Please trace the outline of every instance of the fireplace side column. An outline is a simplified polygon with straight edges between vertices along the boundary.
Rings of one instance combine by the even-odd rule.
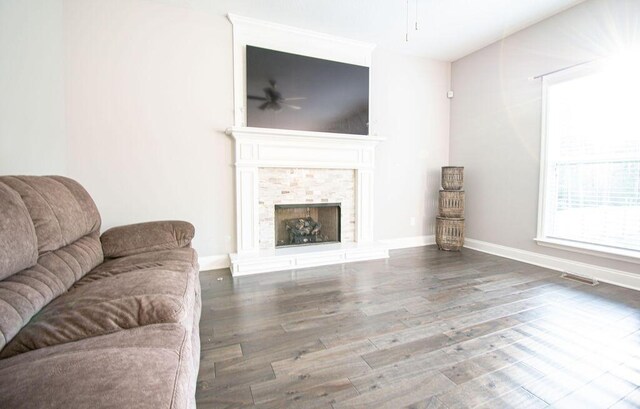
[[[373,200],[374,178],[374,173],[372,169],[356,169],[356,241],[360,243],[368,243],[373,242]]]
[[[374,241],[374,232],[373,228],[374,220],[374,179],[375,157],[375,144],[362,146],[359,151],[359,165],[356,170],[356,241],[360,243],[370,243]]]
[[[258,165],[246,164],[256,159],[258,147],[255,143],[237,141],[235,147],[236,165],[235,163],[236,170],[235,174],[236,180],[236,218],[237,250],[238,254],[245,254],[258,253],[259,249],[259,209],[258,205],[259,185]]]

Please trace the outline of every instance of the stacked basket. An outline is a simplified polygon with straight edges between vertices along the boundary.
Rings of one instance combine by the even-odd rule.
[[[442,188],[439,193],[439,215],[436,219],[436,243],[439,249],[449,251],[459,251],[462,247],[464,243],[464,216],[465,194],[462,189],[463,183],[464,167],[458,167],[448,166],[442,168]]]

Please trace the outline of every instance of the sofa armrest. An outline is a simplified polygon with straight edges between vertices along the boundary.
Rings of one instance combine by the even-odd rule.
[[[195,233],[194,226],[188,222],[180,221],[156,221],[150,222],[120,226],[109,229],[102,234],[101,240],[104,256],[106,258],[115,258],[154,251],[172,249],[184,247],[189,247]]]

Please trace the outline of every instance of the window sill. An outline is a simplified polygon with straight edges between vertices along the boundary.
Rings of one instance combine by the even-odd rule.
[[[636,251],[621,249],[584,243],[571,241],[567,240],[555,239],[543,237],[543,238],[534,238],[538,245],[569,251],[606,258],[632,263],[640,264],[640,252]]]

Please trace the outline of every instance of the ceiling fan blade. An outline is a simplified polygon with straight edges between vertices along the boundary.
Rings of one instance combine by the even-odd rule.
[[[248,95],[247,98],[248,100],[252,100],[267,101],[267,98],[263,97]]]
[[[283,103],[281,104],[295,110],[300,110],[301,108],[301,107],[285,103]]]
[[[260,110],[264,110],[268,108],[270,104],[270,102],[265,102],[258,107]]]

